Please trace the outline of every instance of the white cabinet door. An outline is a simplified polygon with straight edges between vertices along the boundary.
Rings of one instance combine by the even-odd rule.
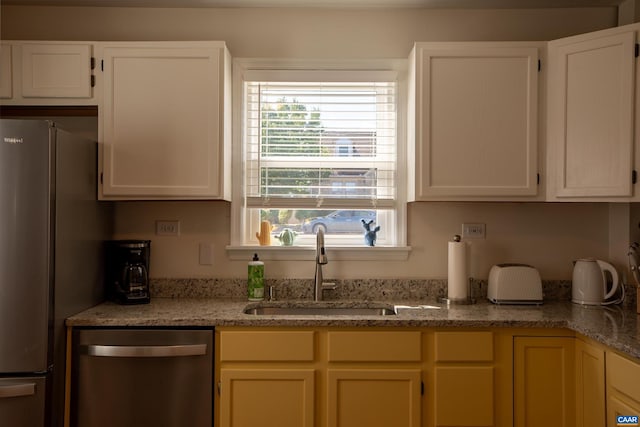
[[[91,98],[92,94],[91,75],[91,57],[92,45],[84,43],[80,44],[66,43],[56,44],[26,43],[21,45],[22,59],[22,97],[27,98]]]
[[[10,44],[6,44],[2,43],[4,44],[0,44],[0,98],[11,98],[13,93],[12,86],[13,81],[12,76],[12,64],[11,51],[12,47]]]
[[[512,43],[495,44],[449,43],[416,43],[413,54],[415,81],[415,124],[415,148],[409,147],[410,156],[414,149],[416,168],[413,200],[450,199],[503,199],[511,197],[533,196],[537,195],[538,154],[537,131],[538,89],[538,47],[519,45]]]
[[[633,197],[632,174],[634,162],[633,156],[634,94],[635,67],[634,46],[637,33],[631,29],[614,34],[608,31],[558,40],[549,43],[548,152],[550,198],[568,200],[579,198]]]
[[[101,105],[100,126],[101,141],[103,146],[102,161],[103,182],[101,188],[103,198],[158,199],[228,198],[224,180],[226,117],[230,112],[224,89],[225,78],[229,73],[229,57],[223,42],[180,42],[126,43],[107,43],[101,46],[100,55],[104,62],[103,85],[104,91]]]

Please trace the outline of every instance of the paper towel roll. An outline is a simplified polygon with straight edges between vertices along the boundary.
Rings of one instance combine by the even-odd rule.
[[[468,280],[466,264],[466,242],[458,241],[453,241],[448,243],[448,299],[453,300],[463,300],[468,298]]]

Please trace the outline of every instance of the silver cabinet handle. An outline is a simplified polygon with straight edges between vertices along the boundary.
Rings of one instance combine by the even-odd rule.
[[[23,396],[35,395],[36,391],[36,383],[21,383],[23,384],[0,385],[0,398],[20,397]]]
[[[204,355],[206,354],[207,344],[196,344],[192,345],[180,345],[158,346],[125,346],[103,345],[89,345],[85,346],[86,352],[89,356],[106,357],[178,357]]]

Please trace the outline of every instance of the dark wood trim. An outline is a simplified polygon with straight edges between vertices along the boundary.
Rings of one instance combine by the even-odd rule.
[[[50,116],[73,117],[98,117],[98,106],[0,106],[0,117],[45,117]]]

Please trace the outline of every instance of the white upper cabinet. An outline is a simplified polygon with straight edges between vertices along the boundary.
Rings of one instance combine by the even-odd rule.
[[[534,200],[538,194],[538,61],[540,44],[508,42],[492,43],[453,43],[416,43],[410,58],[409,109],[408,119],[409,187],[409,200]]]
[[[92,56],[93,46],[90,42],[4,41],[2,45],[0,84],[0,97],[3,105],[97,105],[97,99],[94,95],[93,61]]]
[[[627,26],[556,40],[549,43],[549,73],[547,118],[548,122],[547,151],[549,200],[576,201],[621,201],[640,200],[632,182],[632,177],[639,164],[634,141],[634,122],[639,123],[636,95],[638,78],[636,51],[636,39],[640,24]]]
[[[102,182],[99,186],[102,199],[230,199],[230,56],[223,42],[119,42],[98,44],[98,56],[103,62],[102,85],[103,89],[99,119],[100,129]]]
[[[12,66],[11,49],[11,45],[7,44],[0,44],[0,98],[12,98]]]
[[[85,44],[22,44],[22,95],[26,98],[36,97],[41,98],[90,98],[92,93],[91,84],[91,45]]]

